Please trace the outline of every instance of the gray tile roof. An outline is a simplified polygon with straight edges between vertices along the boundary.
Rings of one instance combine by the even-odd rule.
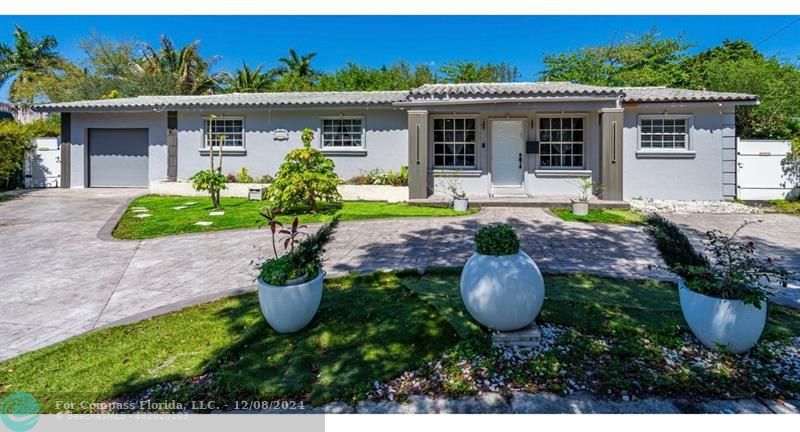
[[[126,98],[55,103],[35,106],[34,110],[43,112],[80,111],[126,111],[228,108],[259,108],[305,106],[338,106],[435,104],[440,101],[475,101],[511,98],[548,97],[590,97],[613,98],[620,97],[627,102],[710,102],[719,101],[742,102],[757,102],[757,96],[737,93],[727,93],[659,87],[634,87],[620,88],[584,85],[565,82],[523,82],[515,83],[429,84],[407,91],[320,92],[244,93],[192,96],[145,96]]]
[[[615,97],[621,94],[619,90],[614,88],[579,84],[567,82],[520,82],[516,83],[481,83],[459,84],[427,84],[410,91],[410,100],[441,99],[454,98],[458,99],[489,98],[501,96],[511,97],[528,96],[584,96]]]
[[[754,102],[758,100],[757,96],[749,94],[717,92],[700,90],[677,89],[662,87],[626,87],[621,89],[625,94],[624,101],[631,102],[684,102],[707,101],[750,101]]]
[[[371,105],[376,104],[389,105],[395,102],[406,100],[408,91],[378,91],[372,92],[304,92],[238,93],[195,96],[145,96],[126,98],[80,101],[46,104],[36,106],[35,111],[56,112],[67,110],[86,111],[161,109],[184,108],[183,109],[224,107],[235,108],[303,106],[352,105]]]

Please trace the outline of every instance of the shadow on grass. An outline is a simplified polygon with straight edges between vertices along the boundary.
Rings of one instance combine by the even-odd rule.
[[[141,373],[133,374],[113,384],[110,394],[131,394],[159,383],[171,381],[177,383],[177,392],[154,393],[154,399],[173,400],[214,400],[219,409],[234,400],[263,398],[304,400],[316,405],[335,400],[354,401],[364,397],[374,382],[386,380],[433,359],[458,341],[458,337],[451,326],[433,309],[404,289],[394,274],[381,274],[372,276],[341,278],[327,281],[319,313],[306,329],[293,334],[278,334],[269,327],[260,315],[257,298],[254,294],[238,297],[236,303],[216,314],[217,318],[225,321],[231,333],[238,335],[233,341],[205,354],[205,361],[199,373],[162,376],[155,379],[143,379]],[[190,378],[211,373],[212,378]]]

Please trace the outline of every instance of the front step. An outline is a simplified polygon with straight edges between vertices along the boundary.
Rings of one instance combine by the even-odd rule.
[[[529,197],[524,188],[525,187],[513,186],[494,186],[491,193],[490,197],[495,198],[524,198]]]

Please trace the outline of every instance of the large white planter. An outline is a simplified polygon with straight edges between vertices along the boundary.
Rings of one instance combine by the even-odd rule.
[[[475,320],[489,328],[502,331],[508,331],[520,329],[532,323],[542,308],[545,292],[544,280],[536,263],[524,252],[520,251],[513,255],[493,256],[476,253],[469,259],[461,274],[460,291],[465,307]]]
[[[687,287],[682,279],[678,281],[680,304],[684,317],[693,333],[700,341],[704,345],[710,349],[716,350],[721,346],[734,353],[743,353],[752,348],[759,339],[766,324],[767,312],[767,303],[762,304],[760,309],[739,300],[722,299],[708,296],[696,292]]]
[[[259,277],[258,282],[258,295],[261,311],[266,320],[273,329],[280,333],[291,333],[302,329],[313,319],[319,307],[322,295],[324,272],[320,271],[316,278],[304,283],[282,286],[278,286],[267,284]]]
[[[468,199],[454,199],[454,210],[457,211],[467,211],[468,209],[469,203]]]
[[[589,206],[588,202],[582,201],[572,201],[572,213],[577,216],[584,216],[588,215],[589,211]]]

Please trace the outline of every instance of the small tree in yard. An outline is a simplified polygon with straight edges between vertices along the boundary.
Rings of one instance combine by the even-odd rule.
[[[310,147],[315,133],[310,129],[306,128],[302,132],[303,147],[290,151],[286,156],[278,172],[274,182],[270,185],[266,193],[267,199],[271,200],[276,207],[282,209],[296,209],[305,205],[313,212],[318,211],[318,202],[334,202],[342,199],[337,187],[341,182],[334,170],[336,165],[318,150]]]
[[[217,135],[216,139],[212,137],[208,142],[208,149],[210,166],[209,170],[201,170],[188,179],[192,182],[193,188],[198,191],[208,191],[212,201],[213,208],[217,209],[221,208],[220,195],[220,191],[226,189],[227,178],[222,172],[223,147],[225,139],[225,135]],[[211,114],[210,118],[211,126],[208,130],[214,130],[214,124],[216,120],[216,116]],[[214,150],[215,145],[218,150],[218,159],[215,165]]]

